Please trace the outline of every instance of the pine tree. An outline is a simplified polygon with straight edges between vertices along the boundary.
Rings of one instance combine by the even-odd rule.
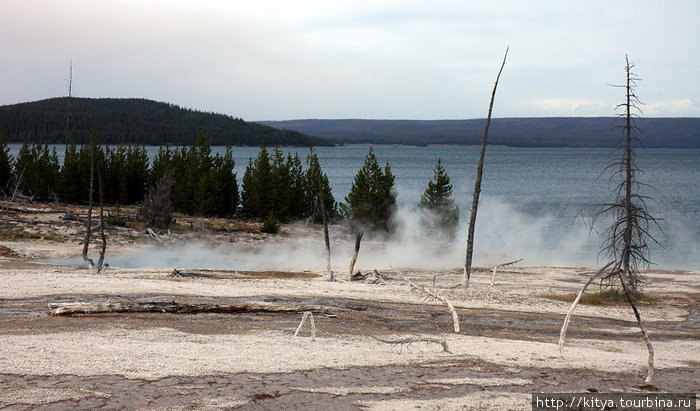
[[[387,235],[393,231],[392,218],[396,211],[396,194],[394,188],[394,177],[387,162],[383,172],[380,167],[371,147],[363,166],[356,175],[350,191],[346,199],[345,214],[349,221],[351,230],[355,235],[355,249],[349,271],[350,279],[352,279],[354,267],[359,251],[362,238],[365,232]]]
[[[0,136],[0,196],[9,194],[11,182],[13,178],[13,160],[9,153],[9,148],[4,134]]]
[[[82,199],[82,190],[84,179],[82,174],[79,156],[75,141],[71,141],[65,150],[63,165],[60,172],[59,187],[59,195],[62,200],[68,203],[73,204],[79,203]]]
[[[450,183],[450,179],[441,163],[441,159],[438,159],[433,178],[428,184],[427,188],[421,197],[418,207],[421,214],[421,224],[428,233],[431,236],[441,240],[452,241],[455,237],[459,222],[459,207],[454,203],[452,186]]]
[[[20,150],[15,166],[15,175],[23,175],[22,181],[19,187],[19,191],[28,195],[33,196],[41,200],[48,200],[54,196],[58,190],[59,182],[59,174],[60,168],[56,151],[50,151],[47,144],[42,145],[41,143],[31,144],[25,142]]]
[[[286,161],[279,147],[276,147],[272,161],[272,207],[275,217],[283,221],[288,220],[292,214],[292,178],[289,166],[292,165]]]
[[[306,217],[305,198],[305,190],[304,173],[301,160],[296,152],[295,155],[287,154],[287,169],[289,170],[290,180],[290,215],[292,219],[300,219]]]
[[[363,166],[356,175],[350,191],[345,200],[347,204],[347,216],[354,232],[365,231],[373,233],[391,233],[392,229],[391,218],[396,210],[396,195],[394,191],[394,177],[387,162],[384,172],[380,167],[371,147]]]
[[[266,148],[262,146],[255,161],[251,159],[248,166],[245,171],[242,183],[242,210],[245,215],[252,218],[266,218],[273,209],[274,204],[272,187],[273,185],[272,168],[269,154]]]
[[[211,173],[215,185],[214,192],[215,201],[213,213],[218,216],[224,217],[229,216],[235,213],[238,206],[239,198],[238,187],[234,170],[235,164],[231,147],[227,146],[224,156],[217,154],[214,159],[214,164]]]
[[[337,206],[334,198],[332,192],[327,175],[322,171],[317,154],[311,148],[306,160],[307,164],[307,168],[303,175],[304,203],[304,210],[302,214],[303,217],[311,217],[314,222],[318,223],[322,222],[321,207],[320,203],[321,199],[329,218],[335,218],[337,214]]]

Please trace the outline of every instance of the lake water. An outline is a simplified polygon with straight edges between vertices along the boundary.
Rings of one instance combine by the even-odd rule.
[[[528,264],[597,264],[598,234],[591,232],[579,214],[588,215],[587,207],[610,200],[610,174],[601,174],[613,158],[609,149],[529,148],[488,147],[486,154],[481,200],[476,228],[476,244],[484,253],[524,259]],[[639,151],[637,161],[642,173],[639,180],[654,187],[643,192],[654,198],[648,205],[652,215],[664,219],[661,225],[664,231],[655,230],[654,235],[664,247],[653,246],[650,258],[662,269],[700,269],[700,150],[683,149],[648,149]],[[456,201],[461,210],[460,241],[464,241],[479,152],[479,147],[432,147],[378,146],[373,148],[381,164],[389,162],[396,177],[396,186],[401,213],[400,218],[405,220],[409,229],[413,220],[412,211],[432,176],[437,159],[441,158],[453,184]],[[342,201],[349,191],[355,174],[362,165],[369,148],[364,146],[316,147],[322,167],[329,177],[336,200]],[[234,147],[234,154],[239,184],[249,158],[255,158],[259,149],[248,147]],[[284,152],[299,153],[303,162],[309,150],[305,148],[283,148]],[[157,153],[159,147],[146,147],[150,157]],[[20,146],[12,144],[11,153],[16,156]],[[57,151],[62,162],[63,146],[57,145]],[[213,147],[214,152],[224,151],[224,147]]]

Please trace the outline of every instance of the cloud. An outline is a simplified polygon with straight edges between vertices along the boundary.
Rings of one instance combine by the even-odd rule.
[[[675,101],[699,94],[694,79],[699,57],[686,51],[699,48],[700,30],[693,19],[700,11],[697,1],[675,1],[673,7],[653,2],[594,2],[579,3],[509,1],[492,4],[444,0],[428,3],[417,1],[258,1],[254,2],[134,0],[99,2],[84,0],[4,0],[0,3],[1,105],[65,94],[68,58],[74,61],[76,94],[81,96],[148,97],[209,111],[218,111],[250,119],[327,118],[482,118],[505,46],[512,46],[496,105],[497,116],[593,114],[597,104],[612,106],[605,84],[620,79],[624,54],[628,51],[649,83],[644,85],[646,94],[660,101]],[[651,27],[631,35],[618,19],[632,7],[639,27]],[[554,99],[570,100],[575,105],[533,105],[529,103]],[[695,109],[667,105],[663,112],[673,116],[675,108],[697,116]]]

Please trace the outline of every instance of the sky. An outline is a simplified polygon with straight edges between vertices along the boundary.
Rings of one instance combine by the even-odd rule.
[[[313,118],[416,119],[460,119],[485,118],[495,78],[507,47],[511,47],[497,92],[493,117],[612,116],[625,91],[610,85],[623,83],[626,53],[641,80],[637,91],[644,117],[700,117],[700,0],[649,1],[599,0],[573,1],[359,0],[0,0],[0,106],[67,95],[70,61],[73,67],[72,94],[77,97],[146,98],[204,111],[222,113],[252,121]]]

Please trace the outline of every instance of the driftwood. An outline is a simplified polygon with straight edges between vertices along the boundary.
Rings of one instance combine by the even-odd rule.
[[[496,266],[492,269],[490,285],[489,286],[489,290],[494,284],[494,282],[496,274],[498,269],[503,267],[516,264],[522,261],[523,259],[522,257],[521,259],[509,262],[504,263]]]
[[[206,273],[192,272],[181,271],[175,268],[167,277],[181,277],[198,278],[196,277],[205,278],[215,278],[219,279],[224,278],[228,278],[218,275]],[[238,278],[238,272],[237,270],[233,278]]]
[[[404,281],[406,281],[411,287],[413,289],[423,294],[428,297],[433,298],[440,301],[446,305],[452,316],[453,321],[454,333],[460,333],[459,319],[458,315],[451,302],[441,295],[434,290],[416,284],[411,281],[401,272],[397,270],[392,267],[396,273],[400,275]]]
[[[302,319],[294,334],[294,337],[297,337],[304,324],[307,320],[308,319],[310,323],[311,331],[311,337],[312,341],[314,341],[316,337],[316,330],[315,323],[313,315],[311,311],[305,311],[303,314]]]
[[[332,313],[341,310],[334,307],[307,304],[279,304],[267,302],[240,301],[223,304],[201,303],[184,303],[173,301],[114,301],[112,302],[87,302],[65,303],[52,303],[48,304],[51,316],[65,316],[91,314],[122,313],[164,313],[183,314],[206,313],[239,313],[262,312],[289,313],[300,312]]]
[[[450,350],[446,340],[444,339],[429,337],[410,337],[401,339],[391,340],[384,339],[374,336],[370,336],[374,339],[383,343],[390,344],[395,344],[399,345],[408,344],[419,342],[433,343],[440,344],[445,352],[452,354],[452,351]]]

